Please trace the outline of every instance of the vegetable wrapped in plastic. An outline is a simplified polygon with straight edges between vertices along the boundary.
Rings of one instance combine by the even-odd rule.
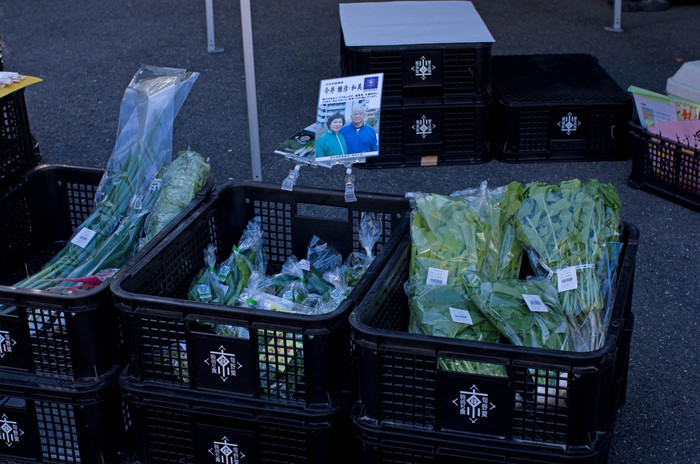
[[[493,325],[464,294],[462,288],[446,285],[425,285],[419,284],[413,288],[408,281],[404,287],[409,298],[409,307],[411,312],[409,332],[467,340],[480,341],[496,343],[500,341],[501,335]],[[440,358],[438,362],[440,368],[444,370],[495,376],[506,376],[506,372],[503,366],[459,359],[452,359]]]
[[[344,262],[347,274],[345,280],[350,288],[354,288],[372,263],[375,257],[373,251],[375,246],[382,234],[383,230],[381,220],[375,213],[363,213],[359,222],[358,240],[364,251],[365,252],[353,252],[348,256]]]
[[[551,282],[534,280],[502,280],[488,281],[483,279],[476,273],[464,272],[464,287],[469,298],[484,316],[488,318],[502,335],[515,345],[536,348],[544,348],[567,351],[572,349],[569,323],[561,304],[557,290]]]
[[[342,255],[325,241],[314,235],[311,239],[308,246],[306,259],[322,274],[326,273],[341,266],[343,262]]]
[[[201,302],[223,304],[228,288],[220,282],[216,268],[216,248],[213,244],[209,244],[204,251],[204,256],[205,266],[200,272],[191,285],[188,294],[188,300]]]
[[[536,182],[527,185],[522,206],[515,216],[516,236],[528,253],[533,268],[539,277],[550,279],[561,292],[561,302],[566,313],[574,323],[583,326],[588,338],[576,338],[577,351],[600,348],[606,331],[607,309],[606,298],[608,294],[611,259],[616,254],[620,238],[619,199],[617,192],[611,184],[604,185],[595,180],[591,180],[584,184],[578,178],[552,185]]]
[[[484,181],[480,187],[456,192],[449,196],[433,194],[409,194],[413,201],[411,232],[411,258],[408,281],[405,286],[410,308],[409,332],[479,341],[500,342],[501,336],[489,320],[479,312],[464,291],[461,274],[466,270],[477,271],[494,278],[517,277],[520,267],[522,249],[515,239],[512,218],[522,195],[522,187],[516,183],[490,190]],[[492,375],[505,375],[505,367],[462,360],[440,360],[444,369]]]
[[[138,249],[142,248],[173,219],[189,205],[206,183],[210,167],[201,155],[189,149],[178,153],[178,157],[173,161],[163,176],[159,197],[155,206],[149,215],[144,226],[144,236],[139,241]]]
[[[243,291],[239,297],[239,304],[244,307],[283,312],[299,314],[311,314],[314,310],[309,306],[303,305],[276,295],[266,292],[265,289],[269,287],[269,278],[262,274],[255,272],[251,275],[247,288]]]
[[[450,197],[437,194],[411,194],[414,204],[411,215],[411,232],[412,249],[409,275],[417,275],[428,284],[428,278],[439,278],[441,284],[461,286],[461,276],[464,271],[480,272],[494,278],[512,278],[518,276],[522,250],[515,238],[512,225],[512,218],[520,203],[523,188],[517,183],[512,183],[507,186],[489,190],[484,183],[478,190],[456,192]]]
[[[134,76],[126,89],[121,102],[116,142],[95,196],[95,209],[76,230],[74,234],[64,247],[38,272],[13,285],[22,288],[44,289],[54,285],[52,279],[67,277],[93,253],[100,248],[103,243],[118,227],[121,219],[128,213],[134,197],[152,182],[159,171],[170,164],[172,157],[172,134],[174,120],[199,74],[177,69],[142,66]]]
[[[237,304],[238,297],[248,284],[248,280],[253,272],[265,273],[267,263],[263,252],[263,233],[260,217],[255,217],[249,221],[240,238],[237,246],[233,246],[231,253],[227,259],[222,262],[218,269],[217,274],[220,282],[228,288],[223,300],[226,305],[233,306]]]

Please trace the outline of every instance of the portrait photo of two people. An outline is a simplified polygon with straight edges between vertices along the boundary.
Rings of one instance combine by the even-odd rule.
[[[318,164],[344,164],[356,162],[363,162],[366,157],[379,156],[379,131],[381,96],[383,74],[343,77],[321,81],[316,119],[315,144],[315,159]]]

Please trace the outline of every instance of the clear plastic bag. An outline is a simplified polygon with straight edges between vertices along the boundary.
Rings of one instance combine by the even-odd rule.
[[[464,272],[464,287],[469,298],[484,316],[488,318],[500,333],[514,345],[528,347],[567,351],[572,351],[571,330],[556,288],[551,282],[535,280],[501,280],[489,281],[472,272]]]
[[[360,220],[358,235],[360,244],[365,252],[352,252],[346,259],[344,263],[346,275],[345,280],[350,288],[354,288],[372,263],[375,257],[373,250],[375,246],[382,234],[383,230],[381,222],[377,217],[375,213],[363,213]]]
[[[264,255],[263,244],[263,234],[260,217],[255,217],[249,221],[240,238],[237,246],[233,246],[230,256],[221,263],[217,271],[217,275],[220,282],[228,288],[223,300],[226,305],[233,306],[237,304],[238,298],[247,285],[250,277],[253,272],[264,274],[267,263]]]
[[[316,236],[313,236],[310,241],[307,250],[307,259],[322,275],[329,271],[342,265],[343,260],[342,256],[337,250],[333,248],[325,241]]]
[[[174,120],[199,74],[181,69],[142,65],[127,87],[121,103],[116,142],[104,175],[96,191],[94,202],[98,203],[108,198],[116,184],[124,187],[128,191],[118,196],[131,198],[144,184],[150,182],[161,168],[169,165],[172,160],[172,144]]]
[[[201,271],[192,284],[188,293],[188,299],[194,301],[199,301],[209,303],[223,304],[228,288],[219,280],[216,268],[216,248],[213,244],[209,244],[204,251],[205,268]]]
[[[173,219],[189,205],[206,183],[210,167],[201,155],[188,149],[189,150],[179,152],[178,157],[172,162],[163,176],[159,197],[155,206],[148,216],[144,228],[144,235],[139,241],[138,249],[142,248]]]

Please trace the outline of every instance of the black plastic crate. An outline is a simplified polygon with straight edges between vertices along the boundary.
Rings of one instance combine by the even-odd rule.
[[[630,123],[631,130],[632,172],[628,182],[631,186],[650,192],[696,211],[700,211],[700,142],[696,140],[683,142],[652,134],[636,124]]]
[[[632,96],[618,85],[599,64],[595,57],[585,54],[556,54],[552,55],[509,55],[492,57],[492,83],[494,94],[494,157],[505,162],[538,161],[593,161],[629,159],[628,134],[628,124],[632,109]]]
[[[345,405],[305,414],[298,410],[267,405],[263,407],[197,392],[179,392],[166,388],[143,384],[133,377],[123,375],[120,380],[122,394],[130,415],[130,422],[135,440],[132,460],[145,464],[187,463],[208,464],[222,463],[229,464],[239,463],[258,464],[266,463],[285,464],[325,464],[330,462],[355,463],[357,451],[352,435],[349,413]]]
[[[135,266],[117,276],[112,285],[115,304],[124,317],[132,374],[144,382],[183,391],[208,391],[266,404],[283,403],[302,409],[328,408],[347,397],[354,383],[348,315],[364,294],[407,230],[409,205],[403,197],[366,194],[357,194],[357,202],[345,203],[343,192],[296,187],[293,192],[282,191],[277,185],[248,182],[226,186]],[[228,256],[250,219],[261,216],[269,275],[278,271],[289,256],[305,257],[310,238],[316,234],[346,257],[350,252],[362,250],[356,233],[364,212],[376,213],[383,226],[382,234],[374,250],[376,258],[358,284],[338,308],[327,314],[311,316],[187,301],[187,293],[193,280],[203,265],[203,251],[210,244],[216,244],[219,262]],[[220,336],[203,329],[200,323],[228,325],[248,329],[248,338]],[[272,363],[260,363],[259,358],[281,350],[287,351]],[[267,382],[275,367],[278,375],[273,385]]]
[[[623,237],[624,245],[618,269],[612,314],[604,346],[597,351],[577,353],[420,335],[408,332],[409,312],[407,297],[404,291],[410,257],[410,238],[406,238],[358,307],[351,313],[350,320],[358,358],[359,393],[359,416],[373,428],[390,430],[399,426],[402,430],[453,435],[495,444],[516,443],[572,453],[597,450],[612,432],[616,411],[623,400],[632,327],[631,305],[636,252],[638,245],[638,229],[625,223]],[[499,377],[452,372],[438,368],[440,359],[462,359],[505,366],[508,377]],[[540,389],[537,385],[549,385],[555,381],[555,387]]]
[[[123,406],[116,378],[118,373],[115,367],[98,382],[77,386],[64,381],[53,381],[20,374],[3,374],[0,383],[0,461],[12,463],[102,463],[106,464],[122,462],[125,450],[129,447],[129,433],[124,426]]]
[[[354,410],[352,416],[355,434],[361,443],[361,462],[365,464],[528,464],[606,464],[611,440],[609,435],[598,442],[596,449],[566,454],[552,450],[546,450],[521,444],[514,445],[507,443],[488,444],[478,440],[466,440],[462,437],[454,435],[437,435],[433,433],[417,433],[412,430],[394,430],[378,429],[365,422],[357,415],[358,411]]]
[[[341,36],[341,65],[344,75],[384,73],[382,105],[474,103],[487,94],[490,86],[491,56],[492,37],[476,10],[470,2],[445,2],[432,4],[423,2],[372,2],[364,4],[340,4],[339,9]]]
[[[366,162],[357,166],[369,168],[428,166],[484,163],[491,160],[489,130],[490,100],[478,104],[468,105],[410,105],[398,107],[383,107],[381,111],[381,121],[378,157],[369,157]]]
[[[27,110],[24,95],[24,87],[5,96],[0,99],[0,192],[6,190],[24,174],[36,166],[40,158],[38,144],[30,132]]]
[[[78,294],[64,294],[20,288],[11,286],[28,275],[35,273],[63,247],[74,231],[92,212],[95,192],[103,174],[102,170],[93,168],[57,165],[43,165],[32,170],[0,200],[0,211],[5,218],[13,218],[0,224],[0,253],[3,257],[3,266],[0,272],[0,304],[5,306],[5,311],[0,313],[0,376],[7,372],[17,372],[72,381],[91,383],[121,362],[123,356],[119,322],[112,303],[108,280],[89,292]],[[138,254],[134,259],[151,248],[181,220],[207,198],[212,189],[211,181],[195,200]]]
[[[417,103],[422,104],[474,104],[482,100],[489,94],[491,73],[491,44],[456,44],[348,47],[341,36],[341,57],[342,71],[344,75],[355,75],[383,73],[382,106]]]

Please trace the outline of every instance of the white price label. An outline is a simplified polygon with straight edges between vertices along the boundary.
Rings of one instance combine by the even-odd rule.
[[[578,287],[577,283],[576,268],[572,266],[563,269],[557,270],[557,282],[558,292],[562,292],[575,289]]]
[[[470,312],[468,310],[460,309],[452,307],[448,307],[453,321],[457,323],[461,323],[471,325],[473,325],[473,323]]]
[[[527,294],[521,294],[527,306],[531,312],[548,312],[549,310],[547,306],[544,303],[539,295]]]
[[[303,259],[299,261],[299,265],[301,266],[302,270],[309,271],[310,271],[310,269],[311,265],[309,261],[305,259]]]
[[[83,228],[71,239],[71,243],[72,243],[82,248],[85,248],[94,236],[95,236],[96,232],[88,228]]]
[[[448,280],[449,271],[437,268],[430,267],[427,274],[426,285],[446,285]]]

